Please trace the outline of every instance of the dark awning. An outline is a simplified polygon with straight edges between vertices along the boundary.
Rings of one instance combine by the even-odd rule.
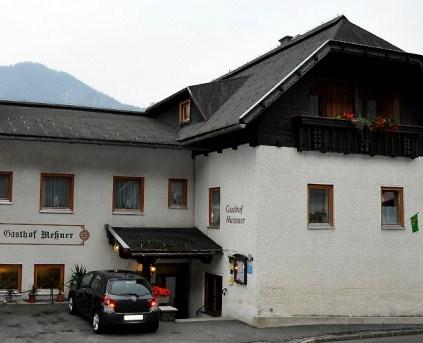
[[[107,234],[110,244],[118,246],[120,255],[128,258],[157,257],[196,257],[203,258],[222,253],[222,247],[217,244],[198,229],[194,227],[190,228],[157,228],[135,227],[114,227],[106,225]]]

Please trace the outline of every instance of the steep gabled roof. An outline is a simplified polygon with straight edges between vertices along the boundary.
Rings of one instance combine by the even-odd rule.
[[[332,40],[339,41],[364,45],[377,48],[381,48],[391,50],[404,51],[381,38],[362,28],[350,22],[347,18],[343,17],[337,25],[338,29]]]
[[[283,91],[287,89],[283,83],[302,66],[307,64],[311,58],[321,53],[320,59],[326,55],[321,52],[331,45],[337,44],[354,45],[371,49],[385,50],[397,54],[405,54],[401,49],[348,21],[346,17],[342,15],[307,32],[283,43],[276,48],[210,83],[201,85],[197,87],[188,87],[201,93],[201,98],[208,93],[203,103],[198,102],[199,107],[205,109],[207,121],[184,126],[179,130],[178,141],[188,143],[193,140],[232,127],[242,124],[245,116],[251,112],[258,106],[278,88]],[[219,86],[224,83],[237,79],[242,81],[229,90]],[[213,94],[217,91],[221,93],[217,95]],[[196,92],[192,92],[193,97]]]

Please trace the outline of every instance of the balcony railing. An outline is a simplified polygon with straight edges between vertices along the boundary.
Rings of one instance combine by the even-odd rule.
[[[365,154],[372,156],[379,155],[394,157],[400,156],[414,158],[419,157],[419,135],[423,134],[423,127],[415,126],[401,125],[396,132],[385,132],[373,131],[368,127],[358,128],[352,121],[310,116],[299,116],[294,118],[294,127],[296,128],[297,140],[297,147],[298,151],[307,151],[334,152],[348,154],[352,153]]]

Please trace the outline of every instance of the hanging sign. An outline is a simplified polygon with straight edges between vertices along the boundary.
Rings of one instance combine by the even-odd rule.
[[[90,236],[89,231],[85,229],[85,225],[43,224],[26,224],[4,223],[0,223],[0,244],[13,245],[84,245],[84,242],[88,240]]]

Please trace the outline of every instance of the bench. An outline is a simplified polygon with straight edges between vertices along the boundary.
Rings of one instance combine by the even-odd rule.
[[[37,289],[36,296],[37,301],[52,301],[59,293],[59,289],[52,289],[54,290],[48,289]]]
[[[167,305],[165,306],[159,306],[160,314],[160,320],[163,321],[174,321],[177,313],[178,311],[178,309],[172,306]]]
[[[0,302],[16,302],[20,300],[23,294],[17,290],[13,290],[11,293],[10,290],[4,289],[0,289]]]

